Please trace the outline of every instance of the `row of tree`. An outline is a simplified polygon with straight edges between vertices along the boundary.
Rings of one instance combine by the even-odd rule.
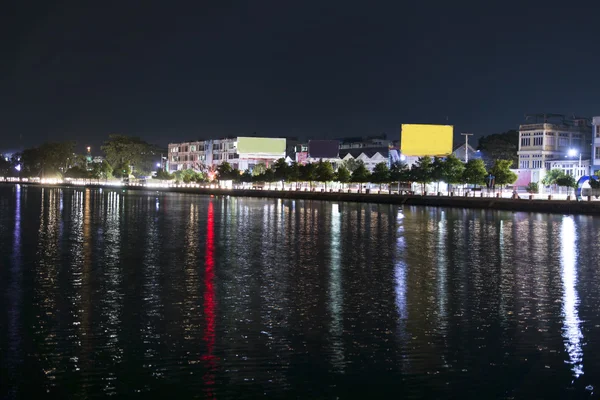
[[[101,148],[106,156],[103,162],[94,163],[89,160],[87,156],[75,152],[76,142],[57,142],[45,143],[38,147],[29,148],[19,153],[14,153],[8,161],[0,156],[0,174],[4,176],[45,177],[66,177],[86,179],[103,179],[129,177],[132,173],[136,176],[149,176],[154,169],[154,163],[162,153],[167,151],[138,138],[120,135],[111,135]]]
[[[220,180],[231,180],[236,183],[263,182],[308,182],[312,188],[313,182],[321,182],[327,187],[327,182],[352,183],[372,183],[381,185],[385,184],[417,182],[421,184],[423,192],[427,184],[434,182],[445,182],[452,185],[461,185],[465,184],[476,185],[500,186],[512,183],[518,178],[510,169],[512,162],[507,160],[497,160],[488,171],[482,159],[473,159],[465,164],[452,154],[444,158],[438,157],[421,157],[411,169],[404,163],[400,162],[392,163],[391,168],[384,162],[380,163],[375,166],[372,172],[368,170],[363,162],[359,160],[352,160],[346,161],[335,170],[332,164],[326,160],[314,164],[308,163],[304,165],[294,162],[289,165],[283,159],[279,159],[268,168],[263,164],[259,164],[251,170],[242,171],[233,168],[226,161],[219,165],[212,176],[200,171],[188,170],[180,171],[170,174],[161,169],[157,173],[156,178],[161,179],[174,179],[183,183],[198,182],[208,182],[212,178]]]

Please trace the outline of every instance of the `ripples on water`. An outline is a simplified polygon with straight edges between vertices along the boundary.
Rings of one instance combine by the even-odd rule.
[[[284,397],[389,397],[558,398],[595,396],[600,379],[600,361],[596,348],[600,331],[600,222],[591,217],[341,203],[223,197],[106,190],[73,190],[4,185],[0,190],[0,285],[2,292],[0,316],[1,397],[34,398],[45,395],[82,398],[116,395],[123,397],[223,398]]]

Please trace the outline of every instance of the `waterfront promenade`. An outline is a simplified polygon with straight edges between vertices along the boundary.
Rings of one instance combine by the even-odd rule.
[[[104,182],[80,182],[76,183],[54,182],[37,182],[12,180],[1,184],[41,186],[79,189],[86,188],[96,188],[164,192],[170,192],[205,195],[295,199],[347,202],[374,203],[421,206],[466,208],[529,212],[538,212],[568,214],[600,214],[600,201],[596,201],[593,197],[577,201],[574,196],[560,195],[553,195],[551,200],[548,195],[531,195],[524,193],[519,193],[519,199],[512,198],[512,192],[507,191],[501,192],[474,192],[458,195],[450,193],[429,193],[425,195],[409,191],[371,190],[359,192],[355,189],[296,188],[292,186],[269,189],[268,187],[254,188],[250,187],[230,188],[204,184],[185,184],[123,183],[114,181]]]

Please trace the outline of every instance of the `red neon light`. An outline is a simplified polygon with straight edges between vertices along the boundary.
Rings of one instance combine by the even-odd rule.
[[[215,397],[214,391],[216,363],[217,358],[213,355],[215,340],[215,316],[216,304],[214,282],[214,251],[214,212],[212,200],[208,206],[207,232],[206,239],[205,262],[205,276],[204,307],[205,325],[203,339],[206,345],[206,354],[202,358],[206,365],[207,370],[203,378],[205,386],[205,393],[207,398],[214,399]]]

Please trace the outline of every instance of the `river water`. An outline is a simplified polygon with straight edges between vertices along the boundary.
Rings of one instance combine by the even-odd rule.
[[[0,185],[0,398],[93,398],[115,395],[120,398],[253,398],[258,397],[333,398],[581,398],[597,396],[600,389],[600,219],[588,217],[365,204],[205,196],[135,191],[48,188]]]

